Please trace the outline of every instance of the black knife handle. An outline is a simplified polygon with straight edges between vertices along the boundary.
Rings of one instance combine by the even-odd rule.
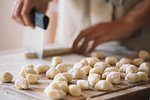
[[[37,26],[38,26],[46,30],[47,27],[49,22],[49,18],[45,15],[38,11],[34,8],[33,8],[30,13],[31,20],[34,25]]]

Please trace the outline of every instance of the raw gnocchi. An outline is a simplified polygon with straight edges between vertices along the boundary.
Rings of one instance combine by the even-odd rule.
[[[88,80],[91,86],[95,86],[95,85],[100,79],[100,75],[98,74],[92,74],[94,73],[90,74],[89,73]]]
[[[26,78],[27,79],[29,83],[33,83],[33,84],[37,83],[38,77],[37,75],[29,74],[28,74]]]
[[[19,79],[15,81],[15,87],[18,89],[29,89],[29,84],[28,80],[24,79]]]
[[[145,60],[149,59],[150,57],[150,56],[149,52],[144,50],[140,50],[139,53],[139,57]]]
[[[149,76],[150,74],[150,64],[146,62],[145,62],[143,63],[142,63],[138,69],[139,72],[146,72]]]
[[[86,58],[88,62],[88,64],[92,67],[94,67],[95,64],[100,61],[98,58],[90,57],[88,58]]]
[[[104,58],[104,54],[103,56],[102,52],[98,51],[100,52],[93,52],[91,55],[91,57],[100,58],[98,59],[103,59]]]
[[[90,85],[88,81],[86,80],[78,80],[77,82],[77,86],[78,86],[82,89],[89,89],[90,87]]]
[[[127,66],[128,68],[130,66],[130,64],[124,64],[120,67],[119,71],[123,73],[126,73]]]
[[[101,80],[96,83],[94,88],[97,90],[112,90],[113,89],[113,85],[108,81],[104,80]]]
[[[128,58],[121,58],[119,62],[116,63],[116,67],[119,68],[124,64],[131,64],[132,63],[132,59]]]
[[[100,67],[95,67],[91,69],[89,73],[92,74],[93,73],[101,75],[102,73],[102,71]]]
[[[66,73],[68,72],[64,73],[60,73],[58,74],[53,78],[56,79],[58,77],[65,77],[69,83],[72,79],[73,81],[73,77],[71,73]]]
[[[119,72],[119,69],[115,67],[108,67],[103,71],[106,72],[111,72],[112,71]]]
[[[106,80],[107,81],[108,81],[112,83],[113,84],[119,84],[120,82],[120,72],[111,72],[107,75]]]
[[[106,72],[102,74],[102,78],[105,79],[106,79],[107,75],[111,72]]]
[[[84,64],[80,62],[76,62],[73,66],[73,69],[80,69],[85,66],[84,65]]]
[[[92,67],[88,65],[85,66],[80,69],[85,72],[86,75],[88,75],[90,70],[92,69]]]
[[[56,67],[56,69],[62,73],[65,72],[67,72],[67,64],[61,63],[62,64],[58,64]]]
[[[78,79],[83,79],[86,75],[86,73],[82,70],[78,69],[74,69],[76,70],[73,70],[72,74],[73,78]]]
[[[140,66],[143,62],[144,60],[140,58],[137,58],[133,60],[133,64],[136,66]]]
[[[141,80],[140,76],[136,73],[129,73],[125,76],[125,80],[131,82],[137,82],[141,81]]]
[[[70,85],[69,88],[69,93],[73,96],[80,96],[81,94],[81,90],[79,86],[75,85]]]
[[[93,66],[95,67],[99,67],[100,68],[103,73],[104,71],[107,67],[111,67],[110,66],[108,63],[102,62],[98,62]]]
[[[111,65],[115,65],[117,63],[118,59],[115,57],[106,57],[105,60],[105,62]]]
[[[61,72],[56,69],[54,68],[56,67],[51,67],[46,73],[47,78],[53,78],[59,73]]]
[[[52,60],[52,64],[53,66],[57,66],[59,64],[63,62],[62,58],[57,56],[55,57],[53,57]]]
[[[13,75],[11,73],[7,72],[4,72],[0,74],[0,80],[5,83],[11,82],[13,78]]]
[[[137,73],[138,69],[135,65],[129,65],[126,69],[126,73]]]
[[[148,81],[148,75],[144,72],[138,72],[137,74],[139,75],[142,81]]]
[[[38,64],[36,67],[36,71],[38,74],[45,73],[49,70],[50,66],[48,65],[42,64]]]

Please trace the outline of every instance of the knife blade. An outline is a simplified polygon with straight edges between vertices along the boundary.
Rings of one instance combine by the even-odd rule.
[[[24,30],[24,47],[29,51],[35,53],[38,58],[42,59],[43,57],[43,53],[44,37],[44,33],[47,27],[49,22],[49,18],[45,15],[41,13],[34,8],[33,8],[30,13],[30,17],[32,22],[35,26],[35,28],[33,29],[30,27],[25,27]]]

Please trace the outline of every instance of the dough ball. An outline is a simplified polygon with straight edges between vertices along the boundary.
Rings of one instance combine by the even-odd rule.
[[[28,74],[26,78],[27,79],[29,83],[33,83],[33,84],[37,83],[38,77],[37,75],[29,74]]]
[[[101,75],[97,74],[91,73],[93,74],[89,74],[88,79],[89,82],[91,86],[93,86],[100,80],[100,76]]]
[[[106,79],[107,75],[111,72],[106,72],[102,74],[102,78],[105,79]]]
[[[146,62],[145,62],[143,63],[142,63],[138,69],[139,72],[146,72],[149,76],[150,74],[150,64]]]
[[[137,58],[133,60],[133,64],[136,66],[140,66],[143,62],[144,60],[140,58]]]
[[[142,81],[148,81],[148,75],[144,72],[138,72],[137,74],[139,75]]]
[[[71,73],[66,73],[68,72],[64,73],[60,73],[55,76],[54,79],[58,77],[65,77],[69,83],[72,79],[73,81],[73,77]]]
[[[54,68],[56,67],[51,67],[46,73],[47,78],[53,78],[59,73],[61,72],[56,69]]]
[[[89,71],[93,68],[91,66],[87,65],[83,67],[80,69],[86,73],[87,76],[89,73]]]
[[[58,81],[54,81],[50,83],[49,87],[52,89],[57,89],[65,91],[67,94],[69,90],[68,85],[66,82]]]
[[[118,59],[115,57],[106,57],[105,60],[105,62],[111,65],[115,65],[117,63]]]
[[[149,59],[150,57],[150,56],[149,52],[144,50],[140,50],[139,53],[139,57],[145,60]]]
[[[95,67],[91,69],[89,73],[91,73],[89,74],[93,73],[101,75],[102,73],[102,71],[100,67]]]
[[[79,86],[75,85],[70,85],[69,88],[69,93],[73,96],[80,96],[81,94],[81,90]]]
[[[129,65],[126,69],[126,73],[137,73],[138,69],[135,65]]]
[[[132,59],[128,58],[121,58],[119,62],[116,63],[116,67],[119,68],[124,64],[131,64],[132,63]]]
[[[56,69],[62,73],[65,72],[67,72],[67,66],[68,68],[67,64],[61,63],[62,64],[58,64],[56,67]]]
[[[24,79],[19,79],[15,81],[15,87],[18,89],[29,89],[29,84],[28,80]]]
[[[106,80],[114,84],[119,84],[120,82],[120,72],[111,72],[107,75]]]
[[[93,66],[95,67],[99,67],[100,68],[103,73],[104,71],[107,67],[111,67],[110,66],[108,63],[102,62],[98,62]]]
[[[85,66],[84,65],[84,64],[80,62],[76,62],[73,66],[73,69],[80,69]]]
[[[89,65],[88,60],[87,62],[87,58],[83,58],[85,59],[81,59],[80,62],[85,65]]]
[[[97,52],[93,52],[91,55],[91,57],[100,58],[98,59],[103,59],[104,58],[104,54],[103,56],[102,52],[98,51]]]
[[[59,64],[63,62],[62,58],[57,56],[55,57],[53,57],[52,60],[52,64],[53,66],[57,66]]]
[[[136,73],[129,73],[125,76],[125,80],[131,82],[137,82],[141,81],[141,80],[140,76]]]
[[[77,82],[77,86],[78,86],[82,89],[89,89],[90,87],[90,85],[88,81],[86,80],[78,80]]]
[[[7,72],[3,72],[2,74],[1,72],[0,79],[1,81],[5,83],[11,82],[13,78],[13,75],[11,73]]]
[[[50,66],[48,65],[43,64],[39,64],[36,66],[36,70],[38,74],[45,73],[50,69]]]
[[[111,72],[112,71],[119,72],[119,69],[115,67],[108,67],[103,71],[106,72]]]
[[[113,89],[113,85],[108,81],[104,80],[101,80],[96,83],[94,88],[97,90],[112,90]]]
[[[127,66],[128,68],[130,66],[130,64],[124,64],[120,67],[119,71],[123,73],[126,73]]]
[[[65,78],[67,77],[61,76],[59,77],[54,78],[54,81],[57,81],[60,82],[58,81],[68,83],[67,79]]]
[[[88,58],[86,58],[88,62],[88,64],[92,67],[94,67],[95,64],[100,61],[98,58],[90,57]]]
[[[86,75],[86,73],[82,70],[78,69],[74,69],[76,70],[73,70],[72,74],[73,78],[78,79],[83,79]]]
[[[44,90],[44,94],[48,97],[53,100],[54,98],[54,100],[57,99],[63,99],[66,95],[66,94],[63,90],[53,89],[49,89],[49,87],[48,87]]]
[[[30,65],[25,65],[22,67],[20,73],[19,71],[19,76],[22,77],[26,78],[25,77],[27,76],[25,75],[29,73],[32,74],[36,74],[36,70],[35,72],[34,67],[32,64],[28,64]]]

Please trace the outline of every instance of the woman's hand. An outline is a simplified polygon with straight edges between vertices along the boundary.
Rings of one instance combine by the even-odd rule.
[[[43,13],[45,13],[47,9],[48,5],[48,0],[17,0],[14,6],[11,17],[18,23],[25,26],[32,26],[30,27],[34,28],[34,26],[31,21],[30,19],[30,15],[29,15],[32,8],[35,8],[39,11]]]
[[[82,53],[86,52],[86,50],[90,41],[94,41],[93,42],[92,46],[89,51],[90,52],[95,49],[96,46],[104,42],[109,41],[116,40],[120,40],[128,37],[131,36],[134,31],[134,29],[132,29],[131,25],[131,21],[124,20],[126,19],[124,18],[110,22],[108,22],[97,24],[86,29],[81,31],[80,33],[75,40],[72,47],[72,50],[78,53]],[[78,43],[79,43],[81,39],[83,39],[84,37],[84,40],[81,46],[79,47],[78,48]]]

